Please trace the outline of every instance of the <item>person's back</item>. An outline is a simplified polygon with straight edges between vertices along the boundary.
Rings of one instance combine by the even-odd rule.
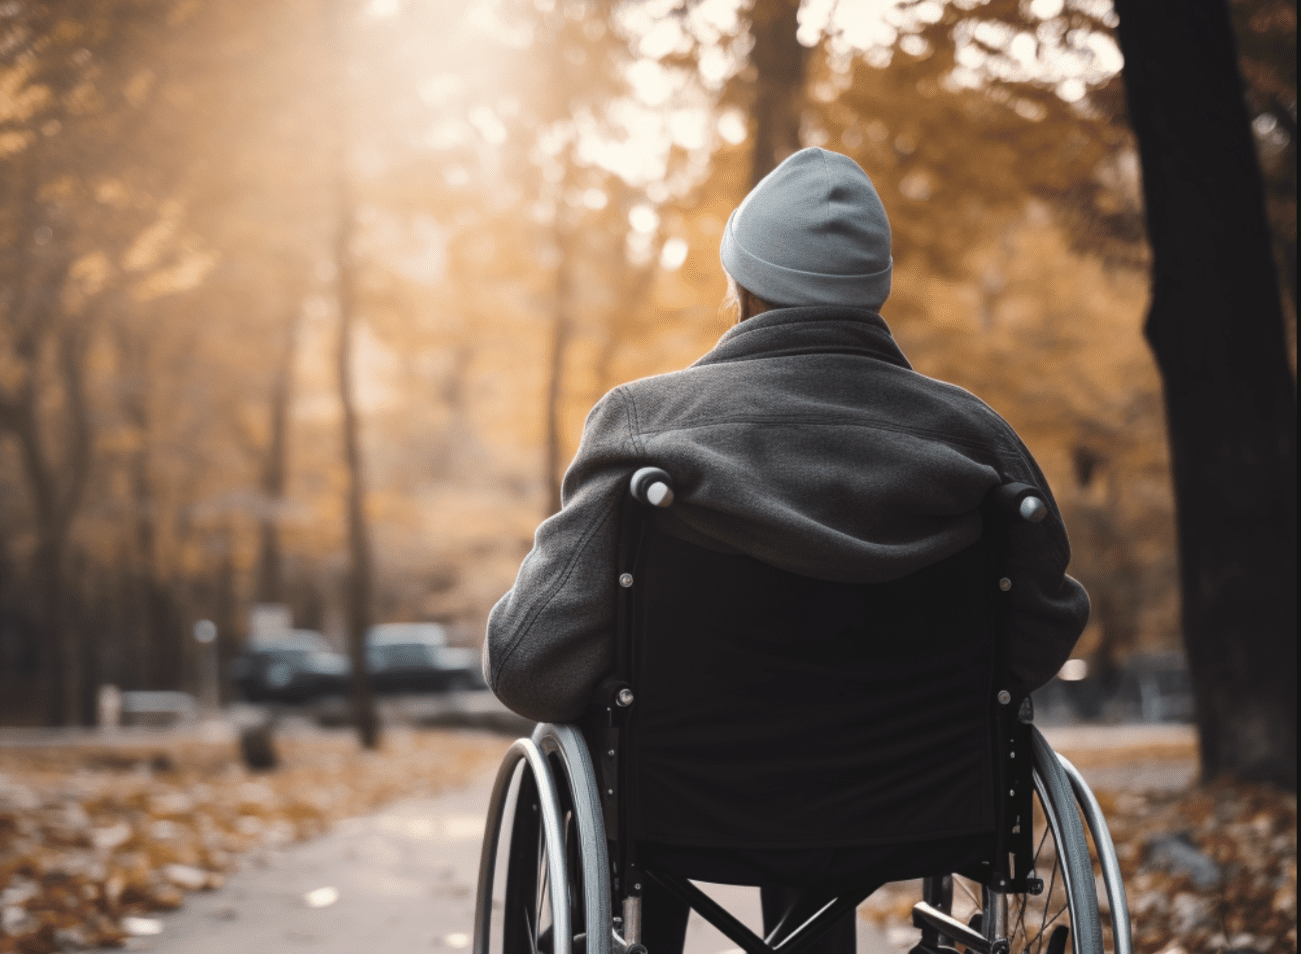
[[[980,503],[991,487],[1011,481],[1033,484],[1050,506],[1043,524],[1010,530],[1004,662],[1023,691],[1047,682],[1065,660],[1088,618],[1085,591],[1064,573],[1070,556],[1064,528],[1039,467],[1008,424],[970,393],[913,372],[879,314],[890,284],[889,231],[883,208],[868,178],[851,159],[811,148],[792,156],[757,187],[729,220],[722,247],[723,264],[738,285],[739,321],[708,354],[686,370],[623,384],[606,395],[588,417],[581,447],[564,481],[562,511],[544,523],[513,587],[491,614],[483,666],[490,686],[513,710],[542,721],[571,721],[581,714],[596,686],[611,669],[617,506],[632,471],[647,464],[670,472],[678,499],[656,523],[663,532],[697,548],[744,557],[812,579],[867,584],[897,580],[941,563],[973,544],[981,535]]]

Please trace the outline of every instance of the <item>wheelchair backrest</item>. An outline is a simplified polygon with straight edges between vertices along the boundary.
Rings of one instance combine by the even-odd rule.
[[[899,580],[868,585],[818,580],[777,569],[752,558],[708,550],[667,535],[647,519],[639,536],[629,654],[636,704],[630,713],[626,739],[628,832],[635,839],[704,847],[803,848],[914,842],[990,832],[994,825],[992,706],[997,659],[995,603],[996,574],[986,541]]]

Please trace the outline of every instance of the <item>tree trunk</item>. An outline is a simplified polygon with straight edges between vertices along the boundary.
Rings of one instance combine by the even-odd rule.
[[[565,463],[562,444],[561,419],[564,394],[564,358],[571,332],[571,317],[569,313],[571,295],[572,245],[571,236],[564,234],[563,227],[557,226],[557,239],[560,257],[558,262],[553,304],[553,331],[548,364],[549,374],[546,401],[545,470],[547,492],[546,517],[551,516],[561,510],[561,484]]]
[[[77,725],[76,702],[80,694],[80,680],[76,669],[78,654],[64,610],[65,586],[64,568],[65,558],[63,540],[45,539],[39,544],[33,565],[41,579],[39,585],[43,595],[40,601],[42,650],[42,668],[45,679],[46,721],[52,725]]]
[[[151,462],[152,443],[147,342],[124,333],[119,344],[119,351],[134,383],[124,402],[123,413],[138,431],[138,445],[130,457],[129,472],[135,552],[133,582],[135,619],[133,623],[141,635],[136,667],[146,689],[170,689],[177,680],[179,640],[171,625],[168,595],[159,576],[157,511]]]
[[[1163,378],[1177,504],[1185,644],[1194,683],[1203,775],[1268,781],[1296,790],[1296,391],[1288,368],[1279,290],[1263,201],[1263,186],[1249,126],[1228,12],[1223,0],[1192,0],[1180,5],[1118,0],[1119,32],[1131,122],[1140,147],[1148,229],[1153,251],[1152,302],[1145,329]]]
[[[288,324],[284,345],[278,360],[271,389],[269,411],[269,436],[262,476],[262,489],[265,496],[266,510],[261,517],[259,529],[259,551],[256,590],[258,603],[283,603],[282,558],[278,528],[278,514],[286,490],[288,442],[288,412],[292,391],[292,379],[297,333],[297,320],[293,317]]]
[[[359,428],[352,386],[352,347],[354,307],[353,267],[350,260],[351,212],[347,202],[341,200],[336,248],[339,320],[338,361],[338,383],[343,422],[343,442],[348,479],[346,493],[347,530],[350,562],[346,587],[348,642],[353,670],[352,686],[354,715],[361,743],[367,749],[378,748],[379,729],[366,650],[366,639],[370,624],[372,566],[364,503],[364,491]],[[340,186],[341,199],[346,195],[344,187]]]
[[[32,381],[40,348],[34,333],[29,343],[32,357],[27,383],[15,398],[0,401],[0,425],[16,437],[24,474],[36,515],[37,541],[33,585],[40,594],[38,601],[41,613],[44,676],[48,682],[48,722],[71,725],[82,722],[82,647],[76,628],[70,625],[66,611],[65,564],[68,541],[89,474],[91,451],[91,428],[84,386],[84,336],[78,328],[59,328],[57,365],[65,407],[67,440],[63,455],[57,461],[48,447],[38,408],[40,398]],[[44,327],[45,322],[37,319],[37,327]]]
[[[796,38],[799,0],[755,0],[752,10],[750,30],[754,42],[749,59],[755,71],[755,96],[752,111],[755,133],[751,172],[751,187],[756,184],[783,160],[800,148],[800,131],[804,101],[804,88],[808,51]]]
[[[352,690],[354,717],[362,747],[373,750],[379,746],[379,727],[366,649],[372,601],[372,562],[364,503],[364,479],[358,417],[353,389],[352,360],[356,305],[355,262],[352,249],[354,237],[354,200],[347,163],[347,148],[350,141],[346,66],[347,4],[335,3],[330,7],[333,47],[337,140],[335,150],[335,228],[333,245],[339,324],[337,379],[341,407],[345,463],[348,476],[345,502],[349,555],[346,589],[348,643],[352,666]]]

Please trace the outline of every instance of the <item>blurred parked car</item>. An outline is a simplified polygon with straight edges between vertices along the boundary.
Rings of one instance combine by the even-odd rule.
[[[481,672],[478,654],[468,649],[447,646],[447,634],[441,625],[428,623],[392,623],[373,626],[368,633],[367,659],[375,691],[380,694],[439,692],[486,688]]]
[[[347,692],[351,668],[346,657],[334,651],[321,634],[312,630],[294,629],[249,638],[242,652],[231,661],[230,670],[232,682],[246,699],[253,702],[302,702],[322,696]]]
[[[1085,659],[1071,659],[1054,679],[1034,692],[1037,721],[1047,724],[1081,721],[1166,723],[1193,721],[1194,703],[1191,679],[1184,656],[1179,652],[1133,654],[1108,673],[1097,672]]]
[[[1192,680],[1182,653],[1153,653],[1132,656],[1125,665],[1119,695],[1134,715],[1142,722],[1192,722],[1195,716]]]

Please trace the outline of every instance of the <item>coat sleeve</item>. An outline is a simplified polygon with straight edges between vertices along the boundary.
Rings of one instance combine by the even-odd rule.
[[[1009,564],[1004,575],[1012,582],[1005,628],[1005,657],[1010,674],[1026,692],[1048,683],[1068,658],[1089,619],[1090,601],[1083,586],[1066,573],[1071,556],[1065,524],[1043,473],[1019,439],[1014,438],[1016,450],[1004,478],[1031,484],[1040,489],[1050,512],[1038,525],[1013,517],[1008,533]]]
[[[489,615],[482,667],[488,684],[505,706],[532,720],[558,722],[571,721],[580,715],[597,683],[612,667],[618,508],[636,459],[631,398],[621,389],[614,389],[588,415],[580,448],[563,481],[561,510],[538,526],[533,547],[523,562],[513,588],[500,599]]]

